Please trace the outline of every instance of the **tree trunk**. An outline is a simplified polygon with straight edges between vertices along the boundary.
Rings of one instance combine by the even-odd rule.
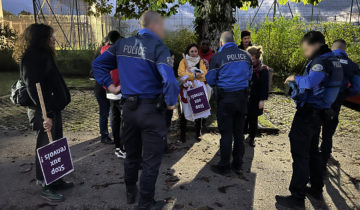
[[[235,24],[235,19],[233,15],[233,9],[230,1],[226,0],[205,0],[200,4],[195,6],[195,30],[197,33],[199,41],[206,39],[211,42],[211,48],[216,51],[219,47],[219,39],[222,32],[227,31],[232,31],[234,22]]]

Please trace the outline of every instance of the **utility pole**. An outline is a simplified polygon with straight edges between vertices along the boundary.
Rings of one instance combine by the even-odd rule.
[[[350,14],[350,19],[349,21],[351,24],[352,18],[353,6],[354,0],[352,0]]]
[[[33,0],[33,6],[34,20],[36,24],[37,22],[37,16],[36,5],[35,1],[37,0]]]
[[[274,0],[274,8],[273,17],[273,21],[275,21],[276,15],[276,10],[277,0]]]

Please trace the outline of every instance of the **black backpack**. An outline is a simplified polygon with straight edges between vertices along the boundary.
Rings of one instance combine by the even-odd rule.
[[[27,91],[27,89],[25,85],[20,78],[19,80],[14,83],[11,87],[11,91],[10,100],[11,100],[13,104],[23,106],[32,106],[34,105]]]

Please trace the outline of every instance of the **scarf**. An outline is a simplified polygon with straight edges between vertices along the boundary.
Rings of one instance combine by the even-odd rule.
[[[194,57],[192,57],[188,55],[186,55],[186,59],[187,61],[188,67],[193,68],[191,67],[196,67],[196,66],[200,61],[200,56]]]

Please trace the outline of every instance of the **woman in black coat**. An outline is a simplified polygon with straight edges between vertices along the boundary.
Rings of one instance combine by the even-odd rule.
[[[250,85],[250,94],[248,106],[248,112],[245,124],[245,129],[249,134],[247,140],[250,146],[255,147],[255,137],[257,132],[258,124],[258,116],[263,114],[264,105],[264,101],[268,99],[269,85],[269,67],[263,64],[262,63],[262,48],[254,46],[247,49],[248,52],[250,53],[253,65],[253,72],[252,79]]]
[[[63,137],[63,132],[61,111],[69,104],[71,99],[69,91],[55,63],[55,39],[53,35],[53,30],[50,26],[43,24],[32,24],[25,30],[16,43],[13,57],[20,65],[20,78],[25,85],[30,99],[29,104],[33,104],[28,107],[28,113],[29,121],[36,134],[36,149],[43,146],[47,145],[49,142],[46,131],[51,131],[53,139],[58,139]],[[36,175],[37,183],[43,187],[41,196],[50,201],[64,201],[63,195],[56,192],[55,190],[73,187],[72,183],[66,182],[61,179],[49,185],[45,186],[44,179],[35,149]],[[41,86],[48,118],[45,120],[43,119],[36,87],[36,83],[40,83]]]

